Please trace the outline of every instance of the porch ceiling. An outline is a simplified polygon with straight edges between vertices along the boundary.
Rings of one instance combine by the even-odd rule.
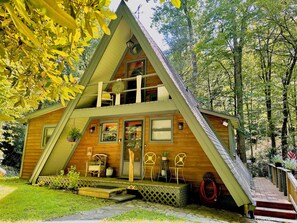
[[[158,113],[158,114],[165,113],[174,113],[178,112],[178,110],[176,106],[171,99],[167,101],[158,101],[146,103],[128,104],[122,105],[91,108],[77,109],[74,110],[71,116],[71,118],[81,118],[86,117],[90,118],[99,117],[108,117],[117,116],[117,117],[129,115],[144,115]]]

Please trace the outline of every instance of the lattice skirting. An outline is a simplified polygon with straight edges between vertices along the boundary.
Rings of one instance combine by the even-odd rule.
[[[158,203],[164,204],[172,206],[181,207],[186,205],[188,201],[189,185],[185,184],[173,185],[175,184],[166,184],[164,183],[160,184],[157,182],[154,184],[150,183],[146,183],[143,181],[136,181],[132,183],[128,181],[108,181],[103,178],[86,178],[84,179],[82,178],[78,180],[78,187],[92,187],[103,185],[113,186],[120,187],[125,187],[128,189],[137,190],[145,201],[153,202]],[[38,178],[38,182],[43,184],[48,185],[53,182],[59,180],[61,186],[66,188],[69,182],[69,178],[65,177],[53,176],[41,176]]]

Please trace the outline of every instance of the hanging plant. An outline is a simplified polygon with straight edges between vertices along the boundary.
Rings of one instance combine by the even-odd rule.
[[[69,142],[76,142],[82,135],[80,132],[80,130],[74,127],[74,128],[71,129],[68,134],[67,139]]]

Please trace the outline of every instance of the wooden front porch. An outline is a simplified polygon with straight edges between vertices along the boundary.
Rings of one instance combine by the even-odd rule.
[[[99,177],[80,177],[78,181],[78,187],[94,187],[107,186],[114,187],[125,188],[129,190],[137,191],[143,200],[151,202],[159,203],[172,206],[180,207],[185,206],[188,202],[188,197],[190,185],[186,184],[181,184],[162,182],[157,181],[137,180],[130,182],[126,179],[115,178]],[[48,185],[54,181],[61,180],[61,184],[65,187],[69,184],[69,177],[49,176],[39,176],[37,183],[42,184]]]

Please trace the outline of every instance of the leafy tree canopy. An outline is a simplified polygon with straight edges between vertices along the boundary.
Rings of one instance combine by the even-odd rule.
[[[77,93],[81,93],[83,87],[78,84],[78,79],[72,74],[64,71],[66,65],[74,70],[74,64],[80,57],[91,39],[101,37],[102,31],[109,36],[110,32],[108,26],[108,22],[117,18],[116,14],[110,10],[109,6],[112,0],[0,0],[0,101],[2,105],[0,109],[0,120],[5,121],[14,119],[20,116],[22,113],[35,108],[41,103],[45,101],[59,101],[63,104],[74,98]],[[180,7],[180,0],[170,0],[175,7]]]

